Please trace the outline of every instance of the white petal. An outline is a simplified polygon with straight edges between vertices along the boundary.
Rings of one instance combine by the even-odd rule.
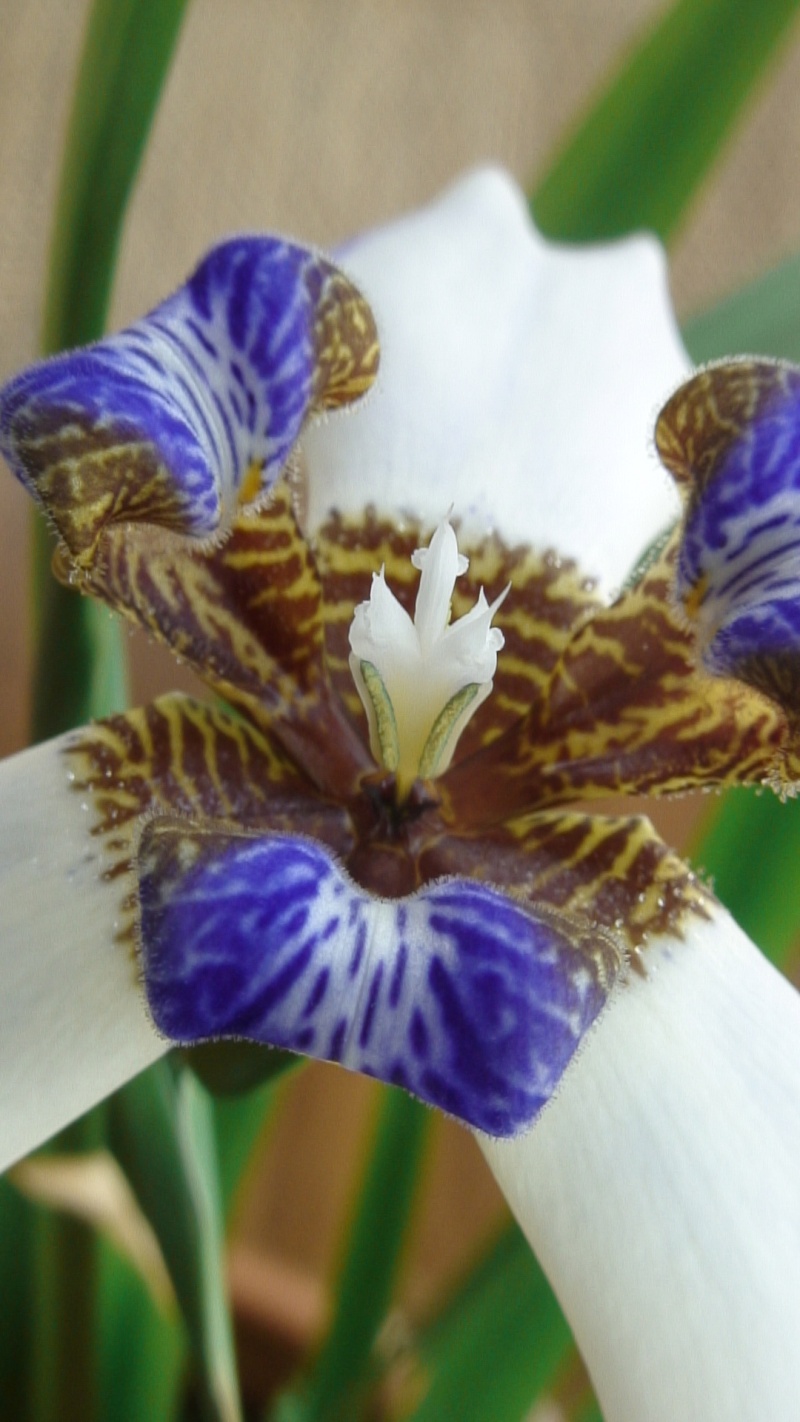
[[[352,513],[371,501],[383,510],[408,510],[436,523],[453,503],[453,515],[481,531],[494,525],[507,539],[572,555],[609,590],[619,583],[646,543],[675,516],[678,502],[650,447],[657,409],[689,369],[669,301],[664,256],[658,243],[647,235],[582,249],[550,245],[533,230],[523,198],[509,179],[494,170],[467,176],[426,209],[358,239],[340,257],[370,302],[378,323],[382,354],[378,385],[360,406],[312,428],[305,439],[311,478],[309,512],[312,529],[332,506]]]
[[[69,785],[61,751],[64,740],[55,740],[2,762],[0,766],[0,1171],[35,1147],[161,1055],[165,1049],[146,1016],[130,948],[115,943],[115,925],[129,882],[103,880],[96,845],[90,838],[91,810],[82,809],[81,796]]]
[[[685,944],[665,944],[650,980],[633,979],[613,1002],[536,1128],[516,1143],[480,1143],[560,1298],[595,1384],[607,1422],[797,1422],[800,1395],[800,1005],[800,1000],[721,909],[712,923],[694,925]]]

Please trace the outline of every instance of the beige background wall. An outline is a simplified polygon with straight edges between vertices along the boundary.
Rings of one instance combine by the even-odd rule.
[[[206,246],[228,230],[279,229],[324,246],[425,200],[461,169],[489,158],[506,164],[525,185],[531,182],[587,97],[661,5],[658,0],[242,0],[193,0],[127,223],[112,315],[116,325],[139,314],[180,280]],[[87,7],[86,0],[0,0],[0,379],[34,356],[54,192],[72,81]],[[681,313],[696,309],[800,246],[800,43],[791,42],[695,208],[674,250],[672,266],[675,300]],[[5,479],[0,482],[0,668],[0,755],[25,743],[27,665],[24,588],[25,508],[22,493]],[[148,696],[171,672],[164,660],[147,658],[136,644],[137,693]]]
[[[464,167],[490,158],[508,165],[523,183],[530,183],[594,86],[661,5],[655,0],[259,0],[194,0],[130,213],[113,312],[115,324],[136,316],[178,282],[208,243],[233,228],[277,229],[325,245],[422,201]],[[0,0],[0,378],[34,355],[52,203],[70,89],[86,7],[84,0]],[[682,314],[702,306],[800,246],[800,43],[794,41],[758,98],[675,245],[672,266],[676,302]],[[336,1074],[321,1092],[309,1072],[289,1112],[299,1128],[276,1154],[243,1229],[247,1238],[313,1268],[332,1239],[354,1166],[340,1147],[361,1139],[371,1088]],[[420,1301],[433,1286],[433,1260],[452,1266],[468,1230],[484,1231],[497,1208],[493,1189],[464,1134],[440,1125],[434,1168],[439,1183],[420,1226],[409,1294]],[[24,744],[26,706],[26,511],[22,494],[8,478],[0,480],[0,754]],[[136,644],[137,694],[142,696],[174,680],[167,663]],[[296,1189],[298,1174],[315,1189],[301,1200]]]

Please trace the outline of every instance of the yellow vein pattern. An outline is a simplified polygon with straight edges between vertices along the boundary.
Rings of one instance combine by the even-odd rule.
[[[489,835],[441,837],[422,858],[422,872],[432,877],[452,872],[455,864],[464,872],[504,889],[534,906],[537,912],[552,912],[577,924],[606,930],[624,945],[636,965],[638,952],[651,934],[678,933],[687,913],[706,914],[712,899],[685,863],[659,839],[648,819],[640,816],[592,816],[577,812],[553,812],[527,816],[493,828]]]
[[[700,786],[761,782],[789,794],[800,773],[796,740],[781,709],[735,680],[708,676],[697,663],[694,641],[672,599],[673,570],[677,544],[674,539],[635,587],[622,595],[611,608],[597,612],[577,629],[556,666],[546,692],[523,719],[471,763],[453,768],[443,780],[453,822],[485,823],[595,795],[675,793]]]
[[[101,424],[81,411],[56,408],[40,412],[35,428],[15,431],[16,452],[26,471],[39,501],[73,555],[77,569],[90,568],[107,527],[116,521],[140,521],[176,530],[185,526],[190,505],[186,492],[179,487],[155,443],[142,436],[135,439],[129,426],[109,420]]]
[[[317,304],[313,326],[313,336],[315,353],[313,409],[332,409],[354,402],[370,388],[376,377],[380,359],[378,336],[373,316],[366,301],[341,272],[325,263],[326,275]]]
[[[143,823],[155,816],[177,816],[202,829],[223,823],[257,831],[281,831],[320,837],[340,852],[348,852],[352,837],[344,812],[323,802],[275,744],[248,722],[184,696],[166,695],[144,708],[94,723],[75,733],[64,754],[70,785],[93,812],[90,833],[100,872],[110,879],[130,876]],[[131,877],[120,919],[120,937],[131,937],[135,913],[135,883]]]
[[[676,392],[661,411],[656,425],[655,440],[659,457],[671,473],[685,496],[702,493],[710,481],[714,479],[731,449],[771,407],[783,400],[800,397],[800,370],[774,361],[743,360],[712,365],[699,372]]]
[[[153,528],[132,527],[107,533],[102,555],[84,587],[164,641],[228,699],[244,700],[253,714],[270,712],[314,693],[323,670],[322,647],[321,590],[307,545],[297,529],[289,487],[281,482],[267,508],[240,514],[224,543],[206,545]]]

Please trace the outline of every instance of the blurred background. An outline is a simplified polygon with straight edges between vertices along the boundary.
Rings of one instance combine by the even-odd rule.
[[[489,160],[501,162],[529,189],[593,91],[663,6],[654,0],[375,0],[193,0],[126,224],[112,314],[114,326],[140,315],[179,282],[210,243],[234,229],[275,230],[327,247],[426,200],[465,167]],[[261,1339],[267,1324],[291,1346],[319,1330],[326,1305],[326,1285],[367,1140],[375,1096],[369,1084],[332,1069],[312,1068],[287,1084],[272,1142],[241,1203],[231,1270],[243,1335]],[[87,8],[84,0],[0,0],[0,379],[36,355],[54,194],[70,97]],[[800,37],[794,37],[761,89],[674,244],[671,261],[673,292],[679,316],[695,313],[800,248]],[[403,1300],[412,1314],[424,1311],[498,1224],[503,1206],[470,1138],[458,1128],[438,1119],[427,1168],[429,1185],[406,1263]],[[9,477],[0,480],[0,755],[25,745],[28,707],[28,505]],[[140,701],[180,681],[167,656],[131,635],[135,700]]]

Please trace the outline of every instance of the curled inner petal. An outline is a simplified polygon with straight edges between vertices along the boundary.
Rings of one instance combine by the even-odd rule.
[[[0,394],[0,447],[15,473],[49,512],[74,561],[91,566],[102,531],[111,523],[135,520],[156,524],[197,537],[226,530],[239,504],[259,498],[274,484],[310,412],[357,398],[373,380],[379,358],[375,328],[367,303],[339,270],[308,250],[271,237],[232,238],[211,251],[184,286],[135,325],[90,347],[45,361],[13,380]]]
[[[656,433],[659,454],[686,491],[687,509],[676,573],[677,594],[695,631],[704,665],[713,675],[737,677],[770,697],[795,717],[800,703],[800,370],[768,361],[744,361],[710,367],[683,386],[661,412]]]
[[[594,933],[590,943],[488,886],[453,877],[403,899],[377,900],[350,882],[329,851],[304,839],[278,835],[248,838],[223,830],[204,834],[176,824],[153,822],[146,830],[141,849],[140,896],[141,953],[147,998],[158,1029],[183,1044],[216,1037],[244,1037],[334,1061],[402,1087],[492,1135],[513,1135],[534,1118],[552,1094],[580,1042],[600,1012],[622,964],[614,942]]]

